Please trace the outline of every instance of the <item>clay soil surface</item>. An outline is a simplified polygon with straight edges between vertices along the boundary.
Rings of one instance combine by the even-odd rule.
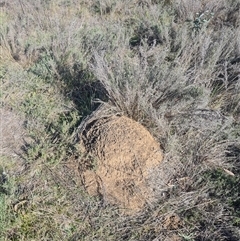
[[[152,193],[150,186],[149,179],[150,172],[162,161],[163,157],[159,144],[147,130],[142,125],[131,119],[123,116],[115,116],[110,118],[100,119],[90,124],[88,128],[82,134],[84,146],[87,152],[91,154],[93,158],[93,166],[83,171],[83,182],[88,193],[92,195],[97,195],[103,198],[105,202],[118,205],[127,210],[132,210],[136,211],[142,208],[146,202],[151,201]]]

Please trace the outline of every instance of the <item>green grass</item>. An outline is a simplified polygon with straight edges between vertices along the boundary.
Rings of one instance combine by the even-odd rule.
[[[240,48],[239,39],[240,35],[239,0],[231,1],[209,1],[204,4],[194,1],[118,1],[112,0],[72,1],[58,0],[53,2],[49,1],[12,0],[0,10],[0,95],[1,107],[7,108],[25,118],[24,127],[27,137],[21,156],[17,159],[7,156],[0,159],[2,165],[8,176],[6,184],[8,193],[0,193],[0,240],[9,240],[165,240],[175,234],[183,240],[225,240],[239,240],[240,216],[239,204],[240,116],[239,62]],[[78,127],[86,116],[92,113],[103,101],[109,113],[121,113],[143,124],[160,143],[164,151],[164,160],[160,168],[151,174],[151,184],[156,192],[155,202],[146,206],[142,211],[130,216],[122,214],[118,207],[103,204],[100,199],[89,197],[83,189],[77,171],[79,166],[89,161],[76,144]],[[163,228],[168,215],[177,214],[183,225],[172,229]],[[200,18],[201,13],[206,14]]]
[[[7,225],[8,225],[7,208],[5,197],[2,193],[0,196],[0,211],[1,215],[0,220],[0,228],[2,234],[3,231],[3,229],[4,231]]]

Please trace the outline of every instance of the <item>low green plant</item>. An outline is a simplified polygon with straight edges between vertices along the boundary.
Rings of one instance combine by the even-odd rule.
[[[179,236],[183,238],[184,241],[194,241],[194,235],[192,234],[188,234],[180,233]]]
[[[6,198],[4,194],[2,193],[0,193],[0,234],[1,232],[0,239],[1,241],[4,240],[3,237],[6,230],[6,228],[8,225],[9,220],[8,213],[8,209],[6,201]]]
[[[227,204],[229,209],[232,210],[232,215],[236,217],[240,218],[240,189],[239,185],[240,179],[239,175],[235,176],[230,175],[221,170],[215,170],[215,171],[207,173],[206,174],[207,178],[213,186],[212,190],[210,191],[210,195],[217,198],[223,200],[221,201]]]
[[[207,9],[207,11],[200,13],[196,13],[196,16],[194,20],[193,21],[193,26],[192,28],[195,33],[197,33],[204,27],[206,28],[208,24],[211,20],[213,18],[214,14],[213,12],[209,12]]]

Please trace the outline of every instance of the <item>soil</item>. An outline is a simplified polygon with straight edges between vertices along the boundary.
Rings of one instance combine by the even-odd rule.
[[[24,121],[24,120],[20,118],[17,114],[10,110],[6,108],[0,108],[0,156],[17,157],[18,157],[20,152],[21,152],[21,148],[24,144],[24,140],[23,139],[25,135],[25,131],[23,127]]]
[[[99,196],[107,203],[118,205],[126,210],[131,210],[136,211],[141,209],[145,203],[151,201],[153,193],[150,187],[149,176],[151,172],[163,160],[163,155],[158,142],[153,137],[147,129],[137,122],[129,118],[122,116],[115,116],[108,118],[103,118],[95,121],[89,125],[81,135],[86,152],[92,156],[92,163],[89,167],[82,171],[82,177],[85,188],[90,195]]]
[[[174,214],[170,215],[170,214],[166,216],[164,222],[163,220],[163,224],[162,224],[164,229],[171,230],[176,230],[182,227],[182,221],[178,215],[176,214]]]

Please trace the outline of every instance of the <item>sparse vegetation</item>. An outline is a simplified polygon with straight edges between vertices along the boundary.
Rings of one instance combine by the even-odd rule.
[[[120,0],[76,0],[72,1],[62,0],[51,1],[43,0],[0,0],[0,108],[9,110],[25,119],[24,126],[26,134],[19,156],[0,152],[0,177],[0,241],[61,240],[73,241],[82,240],[148,240],[235,241],[240,240],[240,66],[240,0],[178,1],[136,0],[132,1]],[[79,165],[89,162],[89,157],[83,154],[77,143],[78,126],[102,104],[109,114],[119,113],[137,121],[146,127],[159,142],[164,152],[164,159],[157,170],[153,170],[149,186],[155,193],[155,201],[147,204],[144,209],[132,215],[124,215],[117,206],[103,204],[102,199],[89,196],[82,186],[79,176]]]

